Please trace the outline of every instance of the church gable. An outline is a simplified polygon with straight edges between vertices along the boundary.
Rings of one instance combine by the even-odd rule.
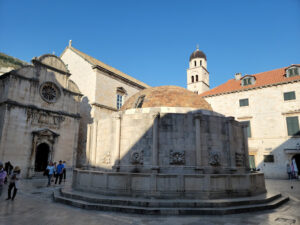
[[[43,65],[56,70],[65,74],[71,75],[70,74],[67,68],[67,67],[61,59],[55,55],[47,54],[46,54],[41,56],[37,58],[35,58],[33,59],[33,63],[36,62],[38,62]]]

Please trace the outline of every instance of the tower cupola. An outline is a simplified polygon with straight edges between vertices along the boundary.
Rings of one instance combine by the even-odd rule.
[[[206,56],[203,52],[198,49],[197,49],[191,54],[190,58],[189,62],[190,61],[197,58],[201,58],[207,60],[206,57]]]

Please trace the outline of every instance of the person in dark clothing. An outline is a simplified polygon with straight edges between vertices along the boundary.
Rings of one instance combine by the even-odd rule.
[[[9,161],[5,163],[4,170],[6,171],[7,175],[7,176],[4,181],[4,183],[7,183],[7,177],[9,177],[10,176],[12,171],[13,171],[13,167],[14,168],[10,162],[11,161]]]
[[[66,180],[66,161],[63,161],[63,167],[64,165],[63,172],[63,177],[65,183]]]
[[[13,201],[14,200],[17,193],[19,180],[20,180],[20,173],[21,171],[19,167],[17,165],[14,170],[12,175],[11,176],[9,185],[8,190],[8,196],[6,200],[7,200],[11,199]],[[11,197],[11,193],[12,189],[14,189],[12,198]]]
[[[58,166],[57,164],[56,175],[55,183],[56,185],[59,178],[59,183],[60,185],[62,180],[63,174],[64,165],[63,165],[61,160],[60,159]]]

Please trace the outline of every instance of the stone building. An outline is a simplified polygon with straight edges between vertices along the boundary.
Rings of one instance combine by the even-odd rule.
[[[77,141],[80,115],[79,114],[79,105],[82,95],[74,82],[69,79],[71,75],[62,60],[58,57],[54,55],[45,55],[32,59],[32,65],[23,66],[19,69],[13,70],[0,76],[0,157],[2,162],[11,161],[14,166],[21,166],[23,176],[30,177],[45,169],[48,161],[54,161],[63,160],[67,161],[67,166],[72,167],[75,162],[77,146]]]
[[[299,129],[300,101],[300,65],[291,65],[291,66],[255,74],[241,76],[238,72],[234,78],[219,86],[207,91],[203,92],[203,89],[192,89],[197,92],[209,103],[216,112],[229,116],[233,116],[237,120],[244,123],[248,126],[248,138],[249,144],[250,164],[252,168],[259,168],[264,172],[266,177],[273,178],[287,178],[287,165],[294,158],[299,168],[300,166],[300,133]],[[205,60],[203,54],[195,58],[198,60]],[[188,90],[191,85],[191,78],[187,85]],[[190,63],[190,67],[195,65],[193,63],[194,57]]]
[[[78,166],[83,166],[85,161],[85,155],[86,148],[96,148],[96,141],[91,143],[91,146],[86,146],[86,142],[90,142],[87,138],[93,138],[96,134],[96,130],[91,128],[92,123],[96,127],[99,119],[109,116],[112,112],[117,112],[128,98],[139,91],[149,87],[148,85],[114,68],[80,51],[72,46],[70,41],[68,46],[61,55],[61,59],[67,64],[68,68],[72,75],[72,79],[78,86],[83,96],[80,106],[80,114],[82,118],[80,122],[80,126],[78,146]]]

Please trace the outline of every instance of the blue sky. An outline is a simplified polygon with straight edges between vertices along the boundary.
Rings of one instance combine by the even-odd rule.
[[[190,54],[195,50],[197,44],[207,57],[211,88],[221,84],[234,77],[234,73],[251,74],[266,71],[294,64],[300,63],[300,0],[191,0],[110,0],[104,1],[32,0],[22,1],[0,0],[0,51],[28,62],[35,56],[54,52],[59,56],[72,38],[74,47],[152,86],[171,85],[186,87],[186,71]]]

